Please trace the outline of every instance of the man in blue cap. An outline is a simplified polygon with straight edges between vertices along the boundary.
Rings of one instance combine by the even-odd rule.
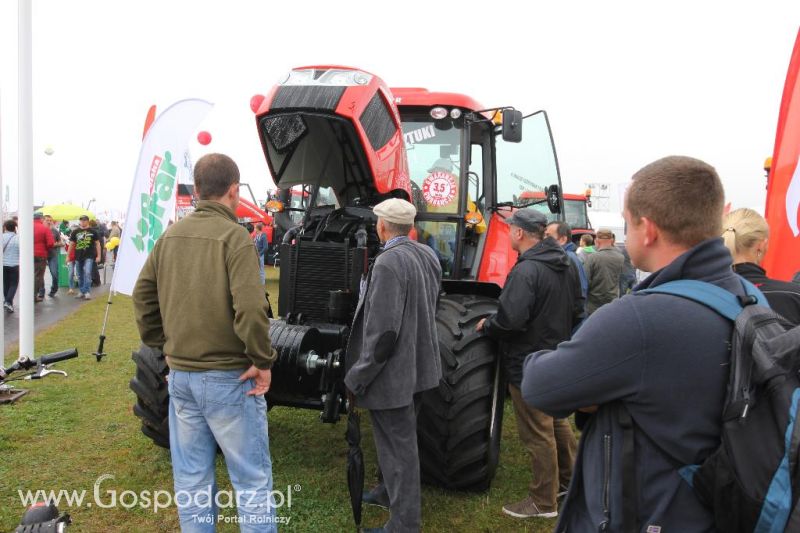
[[[498,311],[480,322],[476,328],[499,342],[503,368],[512,398],[520,438],[531,456],[533,475],[527,498],[504,506],[503,513],[516,518],[557,517],[557,494],[568,486],[576,451],[576,441],[569,422],[565,419],[555,419],[527,405],[521,397],[522,365],[527,355],[546,346],[554,348],[561,342],[569,339],[572,329],[580,321],[583,311],[583,302],[578,272],[561,246],[551,237],[546,237],[544,232],[548,222],[545,215],[533,209],[519,209],[507,219],[511,247],[520,254],[517,262],[509,274],[499,299]]]

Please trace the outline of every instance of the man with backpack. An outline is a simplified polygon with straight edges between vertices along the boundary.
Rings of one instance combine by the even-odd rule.
[[[526,358],[521,392],[527,403],[557,418],[578,411],[594,413],[585,425],[573,477],[556,532],[591,531],[703,532],[715,530],[714,513],[701,502],[686,478],[685,466],[700,464],[719,447],[730,367],[733,322],[701,303],[669,294],[638,294],[644,289],[653,289],[675,280],[697,280],[713,284],[737,296],[747,296],[741,279],[731,270],[731,257],[719,237],[725,193],[716,171],[706,163],[689,157],[670,156],[649,164],[635,174],[626,196],[624,214],[628,229],[626,246],[635,267],[652,273],[629,298],[617,299],[594,312],[570,341],[551,351],[540,351]]]

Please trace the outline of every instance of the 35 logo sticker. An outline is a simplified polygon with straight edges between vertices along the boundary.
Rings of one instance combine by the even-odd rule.
[[[454,176],[450,173],[442,171],[436,171],[427,176],[423,184],[422,191],[425,202],[429,205],[436,207],[442,207],[448,205],[455,199],[457,190],[457,184]]]

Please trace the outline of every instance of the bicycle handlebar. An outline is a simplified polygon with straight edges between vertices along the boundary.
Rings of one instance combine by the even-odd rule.
[[[71,349],[63,351],[49,354],[42,356],[39,360],[39,364],[46,365],[44,364],[49,364],[78,357],[78,349]]]
[[[0,383],[12,373],[17,371],[30,369],[35,367],[42,366],[69,359],[78,357],[78,349],[71,349],[44,355],[37,359],[30,359],[26,357],[22,357],[6,369],[0,368]]]

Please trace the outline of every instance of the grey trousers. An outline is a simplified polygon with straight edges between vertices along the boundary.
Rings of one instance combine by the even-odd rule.
[[[370,410],[374,438],[380,469],[390,502],[390,518],[384,527],[389,532],[419,532],[421,525],[421,504],[420,471],[416,428],[417,414],[414,403],[401,408],[382,410]]]

